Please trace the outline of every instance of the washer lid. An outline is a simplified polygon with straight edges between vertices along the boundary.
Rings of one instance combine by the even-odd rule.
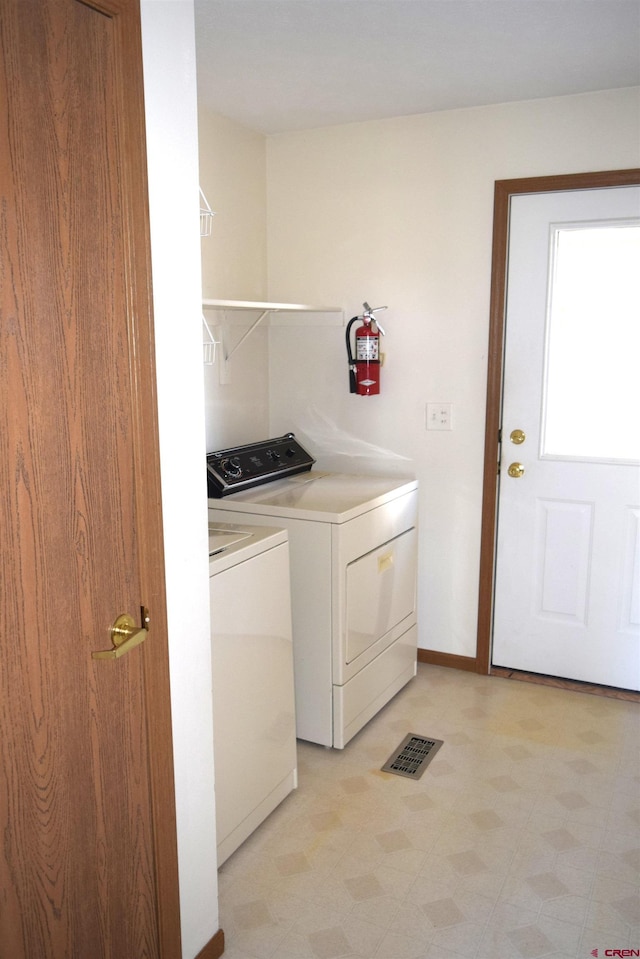
[[[288,542],[288,531],[280,527],[269,527],[246,524],[220,522],[210,516],[209,527],[209,575],[217,574],[233,566],[244,562],[277,546]]]
[[[417,480],[397,477],[356,474],[325,473],[317,471],[313,471],[282,479],[261,487],[236,493],[226,497],[222,503],[218,500],[209,500],[209,506],[246,514],[253,513],[275,517],[298,518],[323,522],[342,523],[418,488]]]
[[[238,529],[232,530],[227,527],[226,529],[214,527],[209,525],[209,557],[217,554],[253,535],[249,532]]]

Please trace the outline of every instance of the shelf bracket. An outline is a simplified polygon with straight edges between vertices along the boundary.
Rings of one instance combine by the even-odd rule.
[[[265,309],[260,314],[253,324],[248,328],[230,351],[223,356],[226,363],[240,346],[249,336],[263,320],[266,317],[272,312],[276,312],[273,310]]]
[[[203,310],[221,311],[225,315],[227,310],[246,312],[250,311],[259,313],[258,317],[243,334],[231,350],[227,353],[222,342],[215,344],[221,346],[221,372],[231,357],[262,321],[271,314],[314,313],[320,313],[339,314],[344,325],[344,314],[342,309],[337,307],[318,307],[300,304],[229,300],[203,299],[202,304]],[[203,313],[203,319],[211,340],[214,340]],[[228,374],[225,372],[225,381]]]

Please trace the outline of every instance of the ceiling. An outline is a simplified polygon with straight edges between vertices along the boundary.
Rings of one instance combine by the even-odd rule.
[[[204,106],[251,129],[268,134],[367,120],[640,85],[640,0],[195,0],[199,100]]]

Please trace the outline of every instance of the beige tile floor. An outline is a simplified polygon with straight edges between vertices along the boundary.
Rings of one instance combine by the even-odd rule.
[[[220,924],[226,936],[225,959],[457,959],[584,959],[618,949],[640,956],[640,708],[639,704],[420,664],[417,677],[341,751],[298,742],[299,787],[220,869]],[[408,732],[445,741],[418,782],[380,772],[380,768]]]

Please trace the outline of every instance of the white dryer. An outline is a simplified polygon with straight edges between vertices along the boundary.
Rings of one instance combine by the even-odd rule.
[[[417,650],[416,583],[417,555],[417,481],[378,476],[326,473],[310,469],[313,459],[300,473],[301,448],[292,435],[207,456],[210,481],[209,522],[220,521],[285,526],[290,545],[297,738],[341,748],[416,674]],[[228,470],[222,495],[211,480],[212,467],[218,473]],[[262,462],[268,472],[268,485],[258,485]],[[289,475],[279,476],[276,465],[280,463]]]
[[[218,865],[222,864],[297,784],[296,743],[288,538],[286,529],[210,522],[209,531],[214,748]]]

